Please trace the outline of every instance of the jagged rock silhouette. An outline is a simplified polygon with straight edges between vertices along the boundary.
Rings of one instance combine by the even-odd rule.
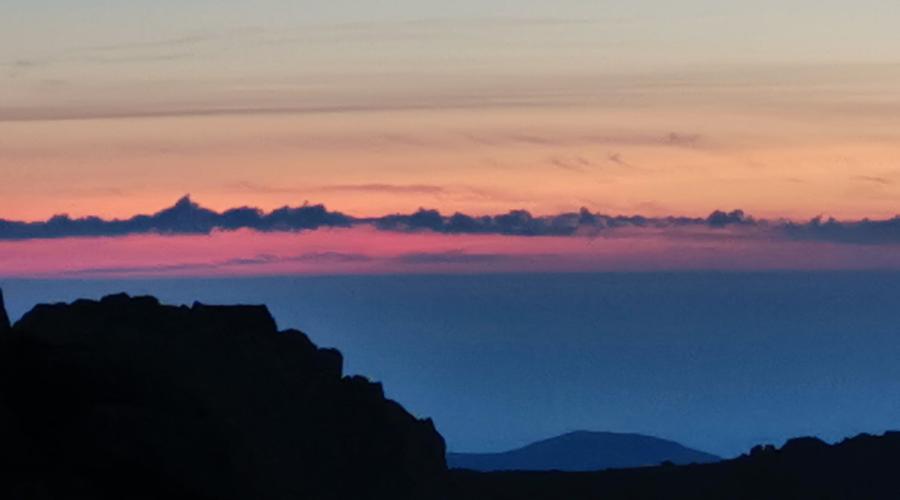
[[[163,306],[154,298],[117,295],[100,300],[37,306],[10,329],[2,312],[0,347],[0,429],[2,468],[8,474],[0,486],[2,498],[129,499],[173,498],[258,499],[430,498],[446,470],[444,442],[430,420],[417,420],[396,403],[385,398],[380,384],[342,375],[342,355],[336,350],[318,348],[297,330],[279,331],[267,308],[260,306]]]

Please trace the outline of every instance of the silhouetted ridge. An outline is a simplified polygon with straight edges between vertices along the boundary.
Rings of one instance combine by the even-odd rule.
[[[770,445],[758,446],[739,458],[709,464],[667,465],[593,472],[483,472],[446,469],[444,442],[430,420],[417,420],[395,402],[385,399],[382,386],[359,376],[343,377],[340,352],[319,348],[298,330],[278,331],[273,318],[263,306],[165,306],[152,297],[108,296],[101,300],[36,306],[10,329],[0,295],[0,499],[131,500],[186,499],[232,500],[343,499],[429,500],[732,499],[900,499],[900,432],[880,436],[860,435],[831,446],[815,438],[794,438],[779,449]],[[568,460],[591,455],[591,448],[572,446],[617,435],[579,432],[537,443],[525,449],[552,452]],[[668,448],[678,444],[656,439]]]
[[[0,334],[6,333],[11,327],[9,318],[5,308],[5,304],[2,290],[0,290]]]
[[[358,376],[343,377],[340,352],[318,348],[300,330],[279,331],[265,306],[164,306],[154,298],[112,295],[99,301],[79,300],[71,304],[38,305],[0,338],[0,429],[2,469],[11,475],[0,486],[1,498],[117,499],[156,498],[262,499],[429,498],[446,469],[444,443],[430,420],[417,420],[396,403],[385,399],[381,385]]]
[[[482,453],[478,454],[448,453],[448,466],[455,468],[485,471],[524,470],[592,471],[613,468],[621,468],[657,465],[667,461],[676,464],[705,463],[717,461],[719,457],[685,447],[675,442],[638,434],[579,431],[540,441],[517,449],[499,453]]]
[[[882,436],[860,435],[830,446],[817,438],[799,438],[790,440],[780,449],[770,445],[754,447],[750,453],[731,460],[699,465],[674,465],[595,472],[505,472],[483,473],[471,471],[450,471],[449,498],[472,500],[509,500],[525,498],[534,500],[641,499],[782,499],[786,500],[807,499],[829,500],[848,499],[900,499],[900,483],[897,479],[900,468],[900,432],[888,432]]]

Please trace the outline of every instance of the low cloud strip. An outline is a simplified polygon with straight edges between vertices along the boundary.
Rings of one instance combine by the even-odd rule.
[[[25,222],[0,219],[0,240],[48,239],[74,237],[110,237],[143,234],[177,235],[181,234],[200,235],[214,232],[247,229],[264,232],[291,232],[328,228],[348,228],[361,225],[371,225],[381,231],[396,232],[427,232],[449,234],[574,237],[613,236],[626,230],[651,229],[656,233],[669,230],[683,237],[748,237],[861,245],[900,245],[900,216],[888,219],[847,221],[818,217],[805,222],[756,219],[739,210],[715,211],[706,217],[611,215],[595,213],[583,208],[579,211],[537,217],[526,210],[512,210],[505,214],[477,216],[460,213],[448,215],[435,210],[421,209],[413,213],[361,218],[330,210],[322,205],[287,206],[268,212],[249,207],[241,207],[218,212],[202,207],[186,195],[172,206],[150,215],[139,215],[126,219],[105,220],[99,217],[71,218],[65,215],[55,216],[45,221]]]

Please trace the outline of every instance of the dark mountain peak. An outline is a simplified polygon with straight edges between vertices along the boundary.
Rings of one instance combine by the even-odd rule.
[[[382,386],[361,376],[343,377],[341,353],[319,348],[299,330],[278,331],[274,320],[265,306],[164,305],[154,298],[117,294],[94,300],[35,306],[0,339],[0,467],[20,482],[0,483],[0,498],[9,486],[14,492],[41,491],[41,498],[311,498],[426,498],[446,470],[444,442],[430,420],[417,420],[396,402],[385,399]]]
[[[7,312],[6,312],[4,299],[2,289],[0,289],[0,334],[7,332],[10,328],[10,321]]]
[[[721,459],[710,454],[688,448],[676,442],[638,434],[588,431],[581,430],[542,440],[508,452],[473,454],[452,453],[447,457],[451,467],[487,471],[512,470],[539,470],[584,471],[657,465],[664,462],[679,464],[715,462]]]

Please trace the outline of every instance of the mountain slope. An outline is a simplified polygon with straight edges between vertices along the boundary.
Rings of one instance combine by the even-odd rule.
[[[675,442],[638,434],[578,431],[534,443],[521,448],[505,452],[478,454],[448,453],[448,467],[483,471],[530,470],[588,471],[615,468],[625,468],[657,465],[667,461],[677,464],[716,462],[720,457],[685,447]]]

